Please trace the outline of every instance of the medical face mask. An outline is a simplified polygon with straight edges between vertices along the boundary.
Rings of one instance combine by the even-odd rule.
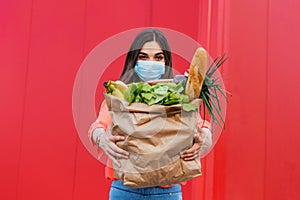
[[[134,69],[138,76],[144,81],[149,81],[151,80],[160,79],[161,77],[165,72],[165,64],[164,62],[150,61],[137,61],[137,62]]]

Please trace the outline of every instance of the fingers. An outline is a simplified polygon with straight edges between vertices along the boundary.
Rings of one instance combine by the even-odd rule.
[[[107,135],[105,138],[105,144],[103,145],[106,152],[109,157],[112,161],[113,162],[119,167],[121,167],[121,165],[117,158],[121,158],[128,159],[129,157],[129,153],[126,151],[122,149],[116,145],[116,142],[125,140],[126,138],[123,136],[119,136]]]
[[[188,155],[190,156],[183,157],[183,160],[188,161],[193,160],[200,156],[199,151],[198,153],[192,154]]]
[[[126,151],[120,148],[114,143],[110,142],[107,147],[106,150],[106,152],[110,159],[120,168],[121,166],[120,162],[116,159],[118,158],[122,158],[127,159],[129,158],[129,153]]]
[[[198,157],[199,155],[200,157],[200,150],[203,143],[203,140],[201,135],[197,133],[195,134],[194,135],[194,143],[192,147],[182,152],[180,156],[182,156],[180,157],[187,161],[188,160],[192,160]]]
[[[108,145],[107,151],[113,156],[115,157],[124,158],[126,159],[129,158],[129,153],[126,151],[117,146],[115,143],[110,142]]]
[[[109,141],[110,141],[108,145],[110,149],[114,152],[114,155],[119,157],[128,158],[129,154],[129,153],[116,145],[116,142],[121,141],[123,141],[127,138],[124,136],[111,136],[113,135],[109,136]]]
[[[124,136],[116,136],[111,135],[107,137],[109,138],[108,139],[112,142],[115,143],[119,141],[123,141],[127,138]]]
[[[196,158],[200,155],[200,145],[196,143],[195,142],[191,148],[184,151],[180,154],[181,158],[182,158],[187,161],[188,160],[192,160]]]
[[[182,153],[188,156],[189,155],[191,155],[197,153],[199,150],[200,152],[200,146],[198,144],[194,144],[191,148],[184,151]]]

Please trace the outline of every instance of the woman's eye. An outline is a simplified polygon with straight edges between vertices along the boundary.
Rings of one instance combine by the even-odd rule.
[[[158,56],[156,56],[155,59],[157,61],[162,61],[164,58],[164,56],[160,55]]]
[[[148,56],[144,55],[139,55],[138,58],[138,60],[147,60]]]

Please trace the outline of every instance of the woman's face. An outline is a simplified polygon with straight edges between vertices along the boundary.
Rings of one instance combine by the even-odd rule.
[[[138,58],[138,60],[148,61],[152,61],[165,62],[165,57],[161,48],[157,42],[156,41],[152,41],[150,42],[146,42],[143,46],[139,53]]]

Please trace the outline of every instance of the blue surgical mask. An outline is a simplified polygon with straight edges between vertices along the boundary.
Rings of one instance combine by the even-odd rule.
[[[165,64],[164,62],[150,61],[137,61],[137,62],[134,69],[138,76],[144,81],[148,81],[153,80],[160,79],[161,77],[165,72]]]

